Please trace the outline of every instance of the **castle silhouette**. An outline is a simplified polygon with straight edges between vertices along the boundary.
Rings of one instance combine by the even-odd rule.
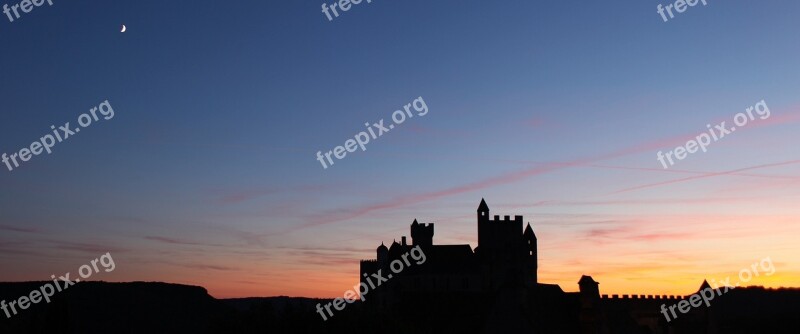
[[[523,217],[518,215],[512,219],[506,215],[501,220],[499,214],[490,219],[490,209],[483,198],[477,210],[478,236],[478,246],[473,250],[469,244],[451,245],[433,245],[434,224],[419,223],[416,218],[410,226],[411,244],[407,243],[406,236],[402,236],[399,244],[396,240],[388,248],[382,243],[376,250],[376,260],[361,260],[360,273],[361,282],[365,282],[365,277],[380,270],[389,273],[389,265],[416,246],[420,246],[428,259],[422,267],[407,268],[393,279],[393,293],[448,291],[472,291],[477,292],[494,291],[502,287],[518,288],[525,287],[532,287],[538,284],[537,273],[538,265],[537,238],[529,222],[523,232]],[[370,299],[378,298],[384,306],[394,298],[392,292],[370,297]]]
[[[473,251],[469,244],[434,245],[434,224],[419,223],[415,218],[410,227],[411,243],[403,236],[388,247],[382,243],[376,250],[376,258],[360,262],[359,280],[366,284],[366,277],[379,271],[390,272],[390,264],[417,246],[427,255],[427,261],[422,265],[405,268],[376,290],[370,291],[364,303],[368,310],[386,315],[386,319],[395,319],[400,313],[404,319],[415,319],[419,328],[436,328],[437,324],[462,324],[461,328],[448,327],[447,332],[476,332],[476,326],[481,326],[477,332],[632,333],[663,333],[684,332],[686,328],[707,328],[711,322],[706,308],[697,308],[668,325],[659,310],[662,304],[682,301],[689,296],[644,295],[600,295],[599,283],[585,274],[578,279],[579,292],[565,292],[556,284],[545,284],[538,281],[538,251],[537,238],[529,222],[523,229],[523,216],[491,216],[486,200],[482,199],[477,209],[478,244]],[[704,281],[698,291],[708,287],[708,283]]]

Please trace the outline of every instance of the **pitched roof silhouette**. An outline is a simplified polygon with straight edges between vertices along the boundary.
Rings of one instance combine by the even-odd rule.
[[[578,284],[593,283],[597,283],[596,280],[595,282],[591,276],[583,275],[582,276],[579,281]]]
[[[489,208],[484,199],[482,198],[481,202],[478,208],[478,212],[485,211],[489,211]]]
[[[698,291],[702,291],[708,288],[711,288],[710,284],[706,281],[708,280],[704,280],[700,287]]]
[[[523,235],[526,237],[532,236],[535,238],[536,238],[535,234],[530,224],[531,223],[528,223]]]

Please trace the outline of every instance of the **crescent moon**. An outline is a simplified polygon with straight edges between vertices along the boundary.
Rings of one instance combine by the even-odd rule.
[[[121,30],[122,33],[126,32],[127,29],[125,25],[123,23]]]

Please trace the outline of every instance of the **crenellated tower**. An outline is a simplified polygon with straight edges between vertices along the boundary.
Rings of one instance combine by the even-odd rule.
[[[433,223],[427,224],[421,224],[415,219],[411,225],[411,231],[412,245],[431,246],[433,245],[434,225]]]
[[[478,246],[475,251],[481,261],[488,288],[495,288],[502,286],[532,286],[538,284],[538,248],[536,237],[529,223],[523,232],[523,217],[519,215],[512,217],[507,215],[502,218],[495,214],[494,219],[490,219],[490,210],[484,199],[482,199],[477,210],[478,230]]]

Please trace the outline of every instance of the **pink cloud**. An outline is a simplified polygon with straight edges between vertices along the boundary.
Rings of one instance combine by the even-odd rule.
[[[541,128],[548,124],[547,123],[542,117],[538,116],[534,116],[523,121],[522,123],[528,127],[533,128]]]
[[[660,148],[678,145],[696,137],[696,132],[652,141],[603,154],[562,162],[548,163],[531,168],[495,176],[479,181],[435,191],[413,194],[399,197],[392,200],[366,205],[350,210],[340,210],[307,216],[305,223],[296,227],[274,233],[279,234],[312,227],[324,225],[356,218],[366,214],[430,201],[464,193],[468,193],[490,188],[495,186],[509,184],[531,177],[571,167],[590,165],[597,162],[639,153],[653,151]],[[625,189],[614,193],[619,193],[668,184],[703,178],[727,175],[734,175],[739,172],[768,167],[796,163],[796,161],[790,161],[781,163],[770,164],[745,168],[724,172],[713,172],[691,177]],[[759,126],[783,124],[800,120],[800,113],[785,113],[782,117],[774,116],[769,118],[770,122],[761,122]],[[760,123],[752,123],[756,126]]]

